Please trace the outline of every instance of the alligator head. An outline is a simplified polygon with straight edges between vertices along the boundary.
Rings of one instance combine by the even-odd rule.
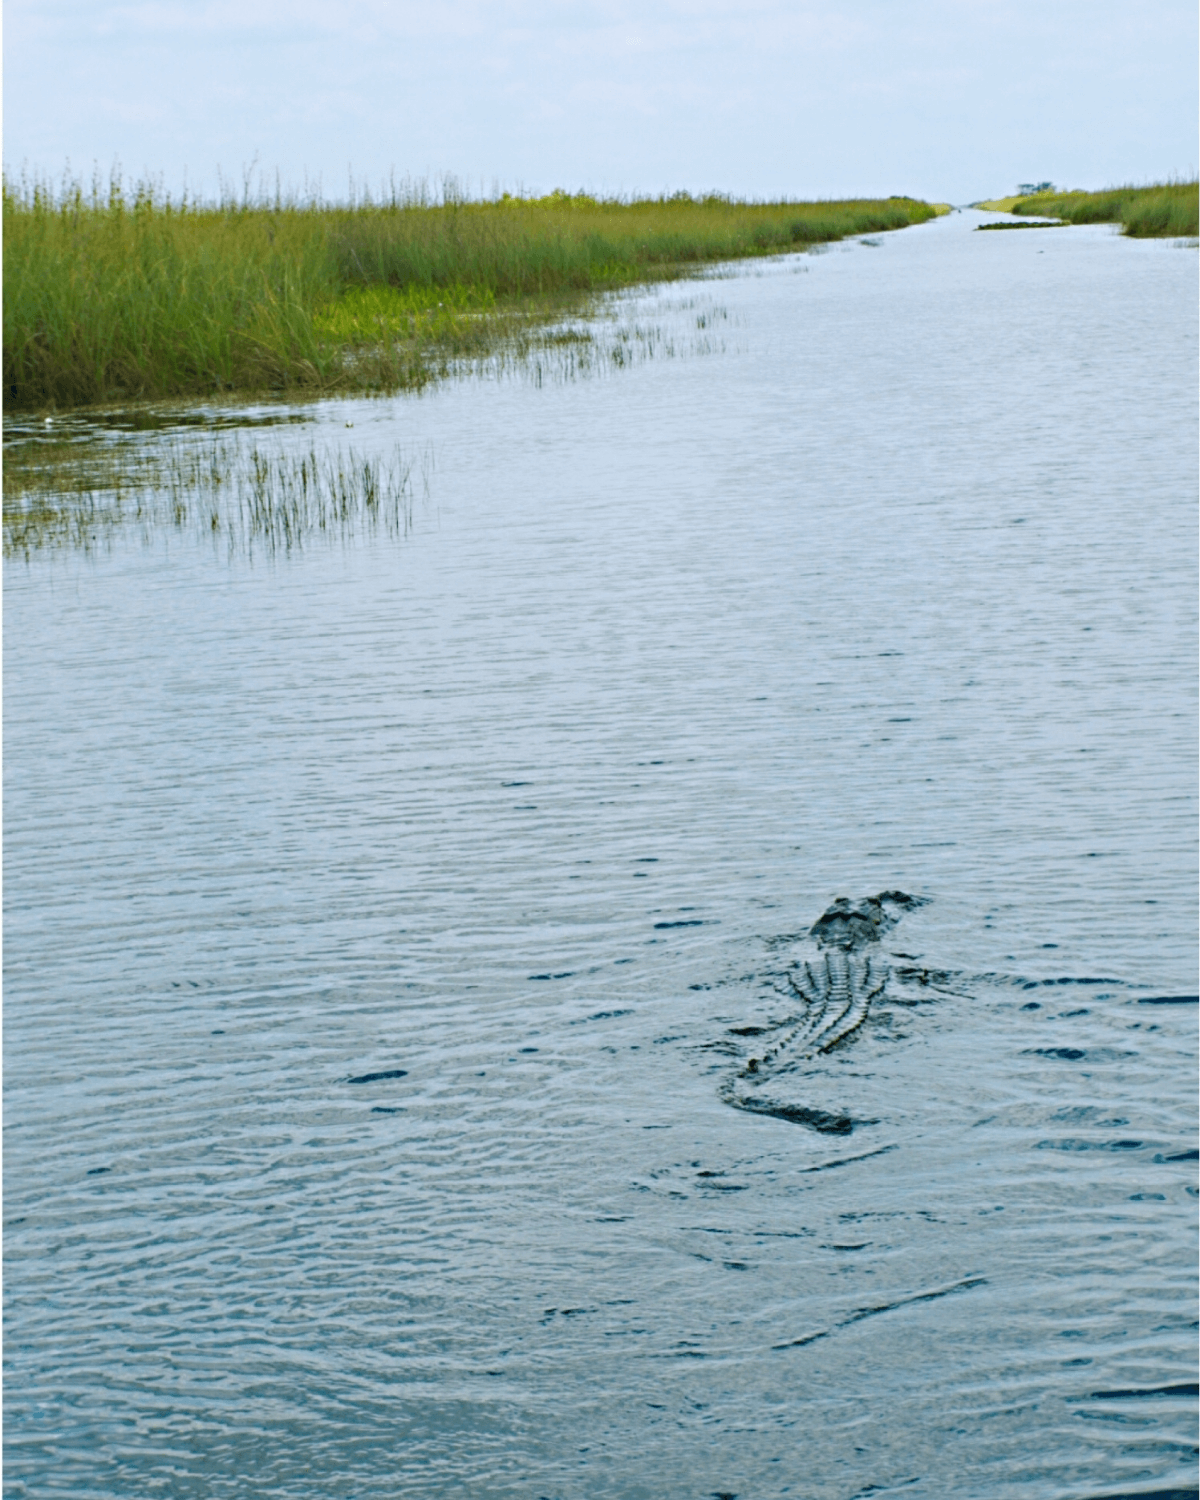
[[[925,899],[899,891],[889,891],[853,902],[841,896],[819,917],[809,932],[821,948],[854,952],[878,942],[883,934],[896,924],[905,911],[926,904]]]

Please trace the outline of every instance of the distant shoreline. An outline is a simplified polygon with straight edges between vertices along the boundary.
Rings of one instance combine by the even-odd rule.
[[[971,206],[982,210],[1052,218],[1066,224],[1119,223],[1124,233],[1132,237],[1195,238],[1200,232],[1200,182],[1164,183],[1140,187],[1126,186],[1095,192],[1049,190],[1035,194],[980,201]]]

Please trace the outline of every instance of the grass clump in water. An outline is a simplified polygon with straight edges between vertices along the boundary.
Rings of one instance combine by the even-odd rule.
[[[4,388],[9,410],[64,408],[107,402],[269,390],[320,391],[413,388],[567,311],[583,310],[594,293],[677,276],[701,263],[778,253],[853,235],[896,229],[934,217],[935,207],[912,199],[747,203],[717,195],[620,201],[557,192],[546,197],[466,200],[449,185],[436,202],[421,188],[348,207],[281,199],[204,204],[173,200],[145,184],[127,192],[118,178],[105,190],[24,180],[4,185]]]
[[[976,226],[977,232],[987,231],[1031,230],[1044,228],[1061,227],[1065,221],[1059,220],[1039,220],[1017,223],[1006,221],[993,222]]]
[[[1071,224],[1119,223],[1124,233],[1132,237],[1194,238],[1200,233],[1200,182],[1193,180],[1140,187],[1126,186],[1095,192],[1072,191],[1064,192],[1050,191],[1014,200],[1010,208],[1012,213],[1054,217]]]
[[[181,439],[140,449],[129,445],[62,442],[12,444],[6,453],[3,511],[3,556],[28,560],[37,552],[56,548],[89,553],[111,546],[119,534],[139,533],[147,546],[170,531],[210,539],[232,556],[297,552],[315,540],[348,542],[361,535],[406,536],[412,524],[414,464],[398,449],[385,456],[364,454],[351,448],[274,449],[227,436],[197,441]]]

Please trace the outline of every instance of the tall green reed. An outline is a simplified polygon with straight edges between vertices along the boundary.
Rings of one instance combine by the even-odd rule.
[[[1141,187],[1127,186],[1096,192],[1043,193],[1020,200],[1014,206],[1013,213],[1054,216],[1075,224],[1111,222],[1121,223],[1124,232],[1132,237],[1195,238],[1200,232],[1200,182],[1172,182]]]
[[[117,177],[107,187],[24,179],[4,182],[4,388],[10,409],[75,406],[124,399],[159,399],[227,391],[381,389],[421,385],[464,354],[478,354],[532,319],[544,319],[605,290],[672,277],[699,263],[768,254],[858,234],[902,227],[932,217],[934,208],[912,199],[750,204],[715,195],[620,201],[557,192],[546,197],[469,200],[445,184],[440,198],[413,187],[377,202],[361,196],[351,207],[306,200],[226,195],[215,205],[172,199],[148,184],[126,189]]]

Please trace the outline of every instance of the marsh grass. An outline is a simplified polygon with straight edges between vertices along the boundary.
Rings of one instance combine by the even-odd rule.
[[[975,226],[977,232],[995,231],[1028,230],[1056,227],[1062,227],[1066,221],[1050,219],[1025,222],[1014,223],[1006,221],[994,222]]]
[[[111,547],[119,536],[136,535],[148,546],[172,532],[208,540],[234,557],[295,552],[316,541],[349,541],[364,535],[406,536],[412,525],[415,476],[428,485],[429,459],[417,465],[397,448],[386,456],[364,454],[350,447],[293,451],[225,434],[197,441],[174,438],[147,447],[114,442],[28,441],[11,444],[5,453],[3,556],[30,560],[37,551],[60,549],[89,553]]]
[[[648,296],[637,290],[611,294],[588,307],[586,316],[578,314],[545,325],[535,320],[509,326],[505,337],[453,362],[453,373],[493,379],[525,379],[537,386],[597,378],[655,360],[693,357],[725,351],[729,309],[704,294],[679,297]]]
[[[1098,192],[1050,192],[1014,200],[1010,208],[1013,213],[1053,217],[1075,224],[1119,222],[1124,233],[1132,237],[1195,238],[1200,231],[1200,182],[1172,182],[1142,187],[1126,186]]]
[[[145,184],[127,192],[118,178],[106,189],[26,180],[4,183],[4,386],[9,411],[59,409],[112,401],[156,400],[239,391],[323,392],[414,388],[571,314],[586,314],[598,293],[681,276],[701,264],[772,254],[921,222],[936,213],[932,206],[907,198],[818,202],[743,203],[719,196],[620,201],[571,194],[469,201],[447,191],[439,202],[410,191],[348,207],[284,200],[207,204],[173,201]]]
[[[416,489],[428,496],[433,464],[431,450],[411,462],[397,449],[382,460],[328,442],[328,426],[316,427],[304,450],[275,430],[315,422],[317,407],[302,402],[247,404],[227,401],[220,404],[136,404],[120,409],[84,409],[51,417],[16,414],[6,419],[4,447],[4,555],[10,560],[57,548],[91,553],[114,546],[119,534],[140,536],[146,544],[174,534],[210,539],[235,554],[300,550],[318,538],[348,540],[367,534],[400,535],[409,528]],[[451,368],[485,379],[530,381],[537,386],[598,378],[643,362],[724,350],[729,310],[702,289],[683,296],[626,292],[606,299],[594,316],[510,329],[510,337],[461,356]]]

